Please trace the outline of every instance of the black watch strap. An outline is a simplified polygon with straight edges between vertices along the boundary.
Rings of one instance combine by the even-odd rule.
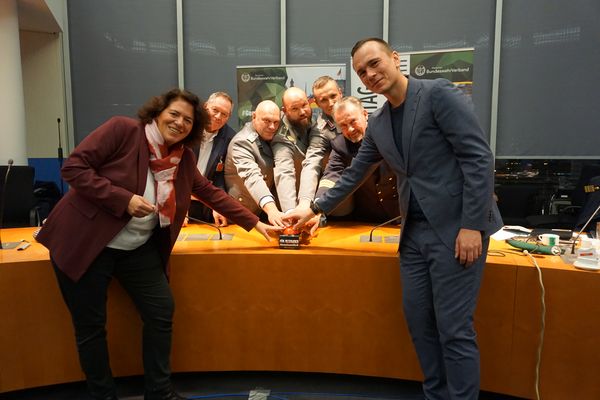
[[[310,208],[311,210],[315,215],[323,213],[323,211],[319,206],[315,199],[314,201],[313,201],[310,202]]]

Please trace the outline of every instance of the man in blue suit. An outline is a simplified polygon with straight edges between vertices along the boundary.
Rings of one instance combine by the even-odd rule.
[[[493,197],[494,159],[468,98],[450,82],[444,79],[421,80],[405,77],[400,70],[400,56],[384,41],[375,37],[358,41],[352,50],[353,68],[365,86],[371,91],[384,95],[388,101],[371,116],[365,137],[356,157],[337,183],[321,198],[311,203],[310,209],[297,209],[288,216],[290,220],[297,220],[297,227],[319,212],[327,213],[352,192],[378,161],[385,160],[397,175],[399,207],[404,219],[400,239],[400,260],[403,289],[403,309],[424,376],[423,388],[426,399],[477,399],[479,391],[479,355],[473,323],[473,318],[490,236],[503,225]]]
[[[227,123],[232,111],[233,106],[233,102],[230,96],[224,92],[215,92],[209,96],[205,104],[206,110],[209,116],[209,121],[207,126],[204,131],[203,138],[201,144],[193,148],[193,150],[197,158],[197,166],[201,174],[211,181],[214,185],[226,191],[224,175],[224,165],[227,153],[228,146],[231,140],[236,133]],[[193,197],[188,214],[191,217],[207,222],[214,222],[218,226],[226,226],[228,222],[226,218]]]

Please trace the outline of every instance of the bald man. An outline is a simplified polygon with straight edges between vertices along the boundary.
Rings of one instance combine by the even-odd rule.
[[[230,195],[238,200],[248,209],[258,215],[265,213],[268,220],[271,224],[283,227],[282,214],[278,206],[274,190],[273,153],[271,149],[271,143],[280,126],[280,110],[275,102],[267,100],[258,104],[252,115],[252,120],[246,124],[234,137],[229,146],[225,163],[225,181]]]
[[[286,212],[301,204],[307,207],[313,199],[323,167],[323,160],[327,147],[327,140],[312,122],[312,111],[306,94],[303,90],[296,87],[291,87],[284,92],[282,99],[283,122],[280,130],[273,140],[272,145],[275,165],[274,170],[275,184],[281,206],[282,211]]]

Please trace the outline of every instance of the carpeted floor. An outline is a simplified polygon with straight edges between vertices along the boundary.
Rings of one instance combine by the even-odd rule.
[[[224,372],[222,373],[196,373],[174,374],[172,379],[175,389],[182,395],[190,399],[237,400],[241,399],[256,400],[419,400],[423,398],[420,384],[416,382],[388,379],[329,374],[264,372]],[[9,400],[87,400],[85,384],[81,382],[59,385],[1,394],[0,399]],[[143,400],[143,377],[131,377],[117,379],[119,398],[123,400]],[[516,397],[483,392],[479,398],[483,400],[514,400]]]

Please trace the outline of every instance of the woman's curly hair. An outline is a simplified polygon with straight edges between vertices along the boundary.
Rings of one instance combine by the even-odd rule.
[[[138,116],[142,123],[147,124],[151,123],[156,118],[173,102],[180,99],[192,105],[194,112],[194,121],[190,133],[181,143],[189,147],[201,142],[205,126],[208,122],[209,118],[204,106],[204,102],[196,95],[184,89],[174,88],[165,93],[153,97],[144,104],[138,111]]]

